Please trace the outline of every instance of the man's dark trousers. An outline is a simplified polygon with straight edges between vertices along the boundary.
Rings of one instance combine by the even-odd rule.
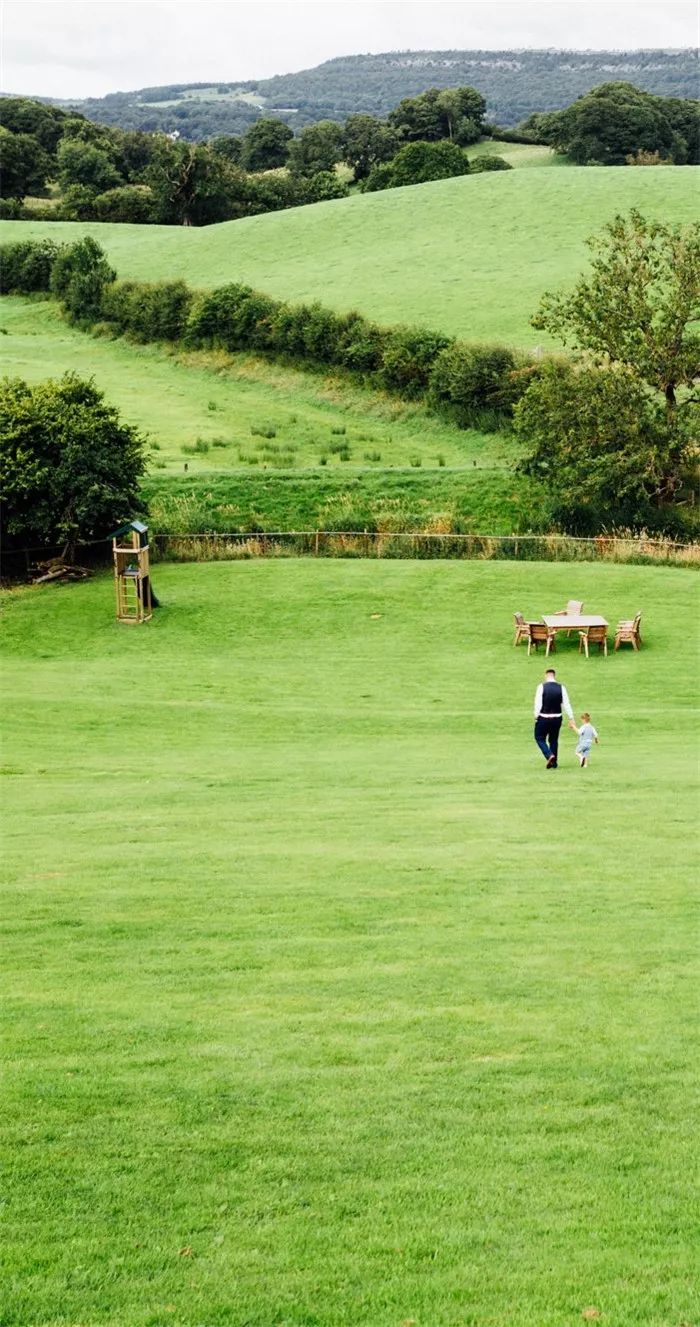
[[[559,735],[562,723],[562,715],[550,718],[538,717],[535,722],[534,738],[544,757],[548,760],[551,756],[557,762]]]

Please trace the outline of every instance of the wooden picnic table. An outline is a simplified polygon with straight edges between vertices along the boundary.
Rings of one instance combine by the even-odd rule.
[[[608,621],[599,615],[579,614],[557,614],[553,615],[544,615],[542,620],[550,630],[559,631],[567,631],[583,629],[590,627],[608,627]]]

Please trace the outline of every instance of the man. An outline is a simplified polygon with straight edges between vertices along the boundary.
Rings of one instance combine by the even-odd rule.
[[[573,725],[573,713],[566,688],[556,681],[555,669],[546,669],[544,682],[539,685],[535,694],[534,709],[535,726],[534,731],[534,738],[546,761],[546,769],[557,768],[558,744],[560,730],[562,723],[562,709],[566,712],[570,725]]]

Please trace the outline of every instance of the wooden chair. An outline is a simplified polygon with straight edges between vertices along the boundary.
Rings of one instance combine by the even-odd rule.
[[[529,639],[530,623],[526,622],[522,613],[516,612],[513,615],[515,623],[515,638],[513,643],[516,647],[521,641]]]
[[[614,641],[614,650],[617,651],[621,643],[628,643],[632,644],[634,650],[638,650],[642,643],[640,631],[641,611],[636,614],[633,620],[625,620],[619,622],[616,630]]]
[[[606,657],[608,653],[607,642],[607,628],[603,626],[591,626],[587,628],[579,631],[579,653],[583,649],[588,659],[589,655],[589,645],[598,644],[599,650],[603,651]]]
[[[546,656],[555,651],[556,645],[554,629],[548,627],[543,623],[529,623],[528,646],[528,657],[533,646],[536,652],[540,643],[546,644]]]

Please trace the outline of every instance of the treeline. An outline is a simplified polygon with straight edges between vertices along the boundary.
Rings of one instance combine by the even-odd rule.
[[[278,116],[298,130],[325,118],[342,122],[352,113],[366,113],[382,120],[400,100],[420,94],[429,85],[441,90],[459,85],[471,85],[486,99],[488,119],[512,128],[533,113],[561,109],[599,84],[629,79],[642,89],[664,97],[685,98],[697,96],[698,76],[697,52],[690,50],[595,51],[465,50],[394,52],[336,58],[311,69],[243,83],[177,84],[109,95],[76,103],[76,108],[92,120],[128,129],[178,133],[190,141],[204,141],[223,134],[243,135],[256,118]],[[250,94],[260,103],[251,105]]]
[[[0,137],[2,214],[9,219],[24,217],[47,220],[91,220],[141,223],[201,225],[342,196],[348,191],[335,172],[337,129],[329,136],[322,126],[315,126],[301,145],[295,170],[276,175],[268,173],[288,160],[291,131],[279,121],[262,121],[252,127],[250,140],[223,137],[207,145],[175,141],[163,135],[124,131],[92,123],[84,118],[26,99],[0,99]],[[47,198],[45,206],[22,207],[26,196]],[[57,183],[61,199],[48,199],[48,182]]]
[[[335,168],[342,161],[362,188],[380,189],[491,169],[508,169],[504,160],[480,157],[471,166],[462,149],[484,134],[485,101],[473,88],[437,89],[401,102],[384,122],[365,114],[350,115],[343,125],[327,120],[305,127],[296,138],[285,122],[273,118],[257,120],[243,137],[221,136],[204,145],[101,126],[53,107],[23,99],[0,100],[0,144],[4,165],[1,187],[5,217],[166,224],[204,225],[345,196],[349,189]],[[57,182],[61,199],[24,209],[23,198],[45,194],[49,180]]]
[[[83,327],[101,326],[141,342],[170,341],[194,349],[221,348],[231,353],[246,351],[279,357],[306,366],[341,369],[407,400],[422,399],[462,427],[506,428],[515,406],[542,365],[505,346],[466,344],[435,331],[405,326],[382,328],[357,313],[338,314],[318,304],[300,305],[281,302],[241,284],[229,284],[210,291],[191,290],[182,280],[153,283],[117,281],[102,248],[89,236],[71,245],[58,245],[49,240],[4,245],[0,250],[2,294],[48,292],[60,299],[69,318]]]
[[[576,164],[615,165],[700,164],[700,101],[652,95],[626,82],[613,82],[595,88],[565,109],[557,112],[532,114],[520,128],[537,141],[548,144]]]

